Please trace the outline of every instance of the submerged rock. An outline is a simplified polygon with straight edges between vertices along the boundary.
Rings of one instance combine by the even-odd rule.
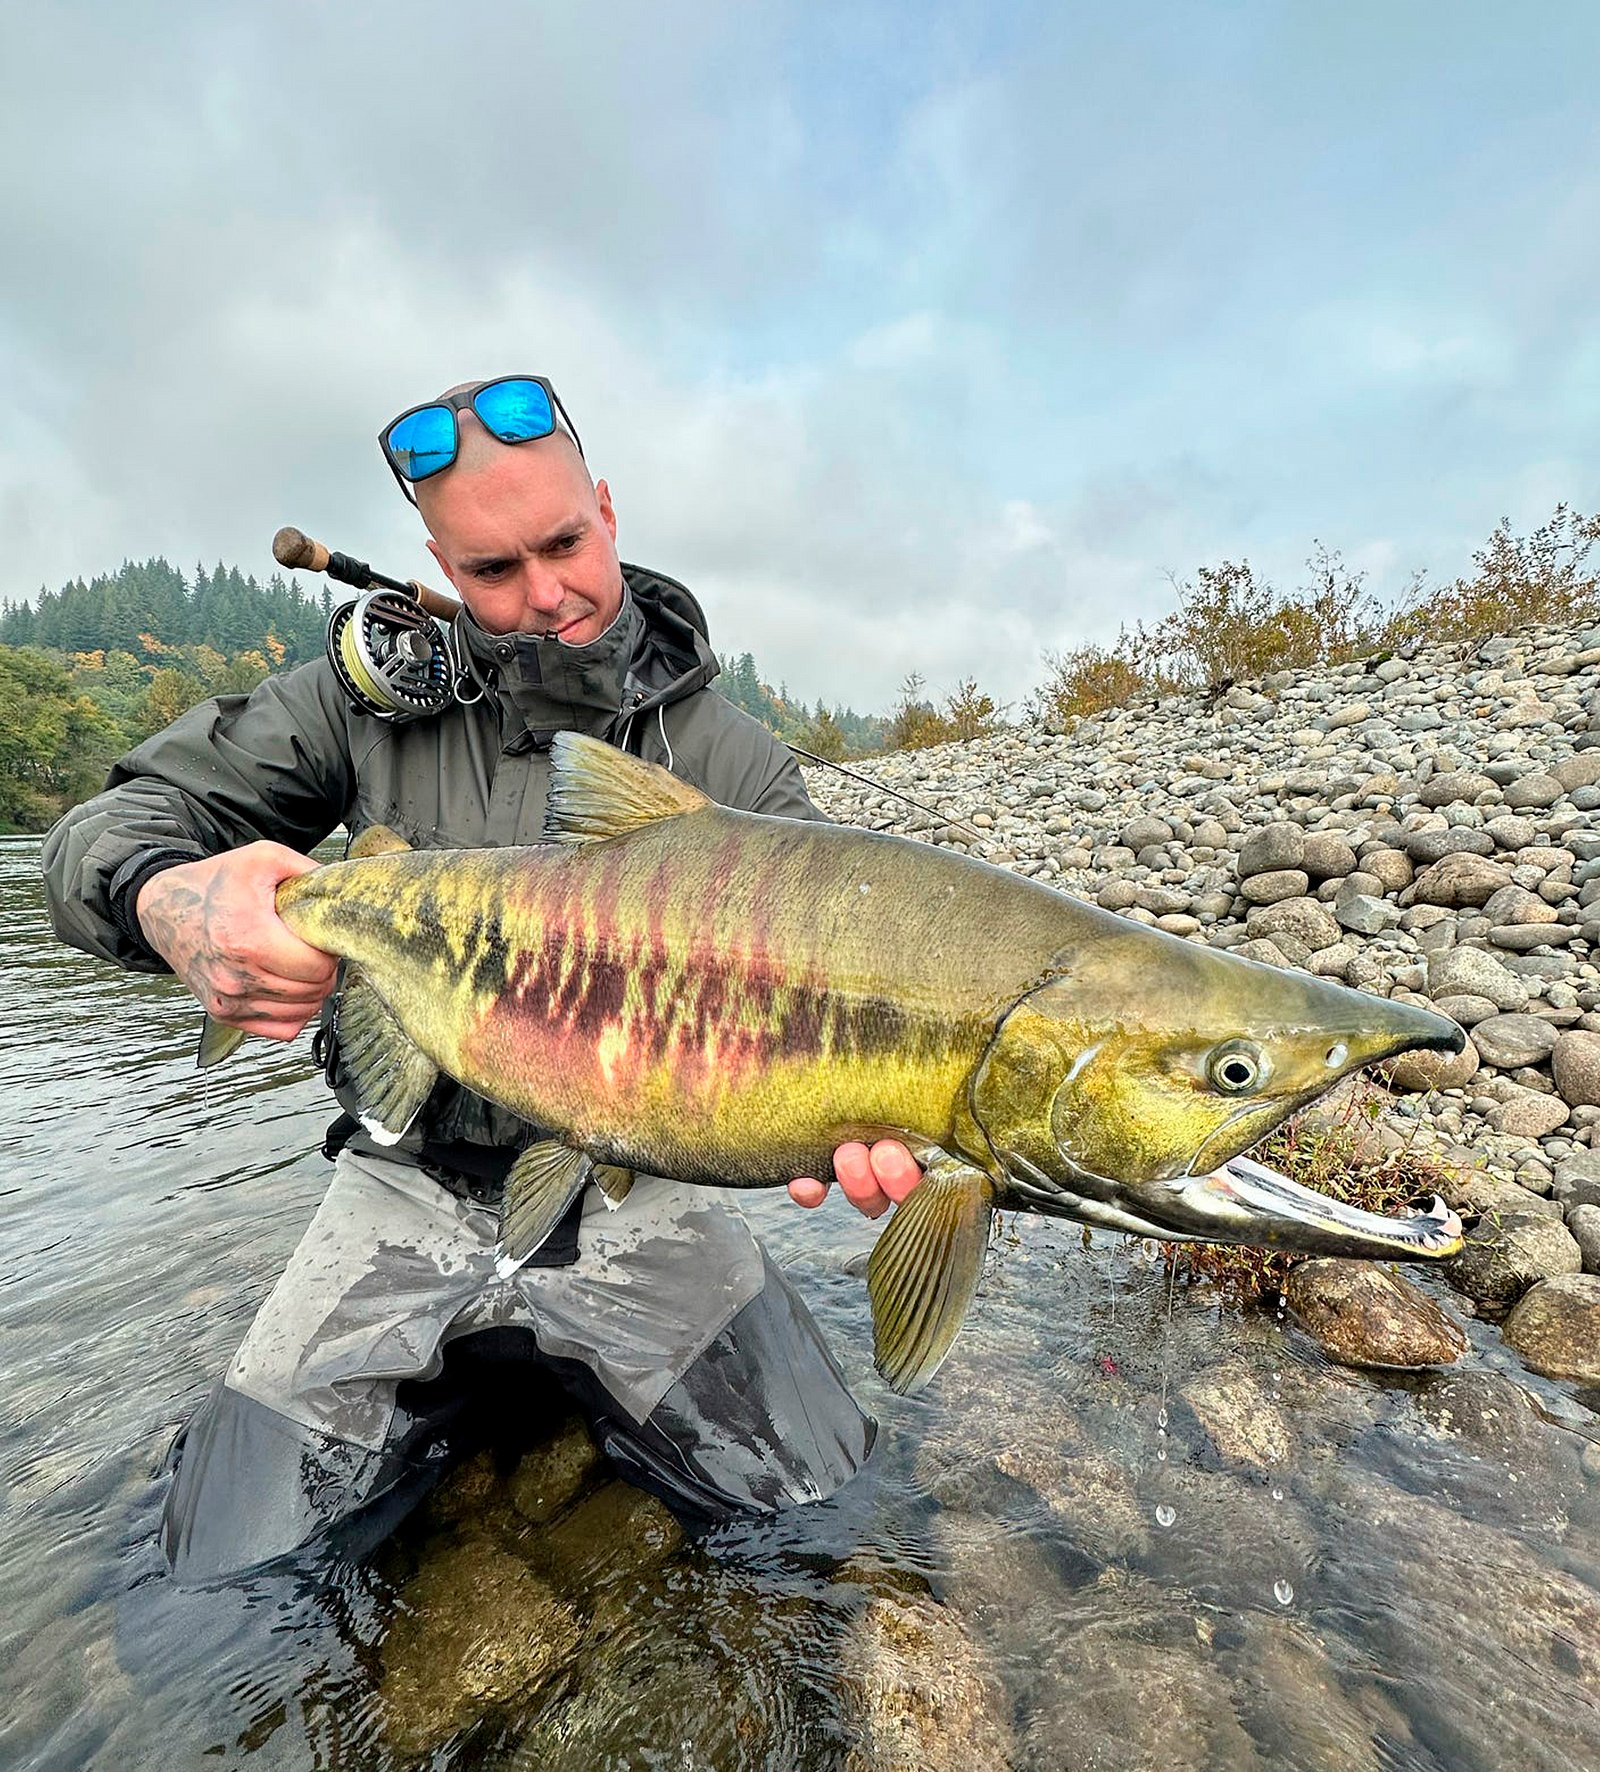
[[[483,1535],[469,1534],[447,1547],[437,1547],[401,1595],[401,1606],[384,1642],[378,1695],[387,1739],[402,1754],[422,1757],[487,1714],[526,1699],[563,1667],[578,1648],[583,1629],[577,1616],[527,1564]]]
[[[1531,1368],[1547,1376],[1568,1379],[1587,1385],[1600,1385],[1600,1276],[1574,1273],[1548,1278],[1528,1290],[1502,1326],[1504,1338]]]
[[[1281,1464],[1290,1454],[1293,1442],[1284,1412],[1247,1363],[1239,1359],[1210,1369],[1182,1388],[1180,1395],[1194,1412],[1216,1450],[1228,1459],[1265,1468]]]
[[[1007,1701],[1000,1681],[958,1614],[927,1597],[876,1595],[869,1600],[839,1649],[843,1690],[858,1733],[842,1762],[846,1772],[965,1772],[1011,1765],[1015,1750]]]
[[[1390,1270],[1370,1262],[1316,1258],[1293,1266],[1286,1281],[1285,1298],[1296,1320],[1329,1357],[1345,1365],[1414,1369],[1451,1364],[1467,1349],[1466,1335],[1448,1314],[1411,1283]]]

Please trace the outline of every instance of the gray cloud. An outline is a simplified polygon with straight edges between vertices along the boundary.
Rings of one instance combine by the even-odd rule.
[[[913,668],[942,690],[967,673],[1015,698],[1039,676],[1039,655],[1161,608],[1170,572],[1244,552],[1291,578],[1316,534],[1401,576],[1415,564],[1453,571],[1502,512],[1533,522],[1559,497],[1600,503],[1597,165],[1577,56],[1552,51],[1594,27],[1589,9],[1555,7],[1508,48],[1494,15],[1450,5],[1447,39],[1366,7],[1339,24],[1270,7],[1157,9],[1134,20],[1024,6],[998,19],[966,7],[496,6],[155,4],[25,7],[0,62],[0,383],[0,591],[13,595],[153,551],[268,570],[267,538],[288,520],[406,575],[431,565],[373,446],[382,420],[443,384],[512,367],[555,377],[617,499],[625,553],[681,574],[703,594],[724,648],[747,648],[799,693],[880,706]]]

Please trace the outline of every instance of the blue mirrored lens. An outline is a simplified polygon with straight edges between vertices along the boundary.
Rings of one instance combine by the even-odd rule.
[[[447,468],[455,459],[458,450],[454,414],[445,406],[428,406],[408,415],[396,423],[388,433],[387,448],[399,472],[410,481],[420,481]]]
[[[473,408],[488,431],[502,442],[519,442],[549,436],[555,430],[555,420],[548,394],[538,383],[524,379],[507,379],[490,384],[474,395]]]

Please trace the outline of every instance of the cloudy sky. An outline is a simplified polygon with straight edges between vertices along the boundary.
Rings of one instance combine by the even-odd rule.
[[[623,555],[669,569],[700,591],[721,650],[747,649],[797,693],[880,708],[911,669],[943,691],[965,673],[1010,697],[1039,680],[1042,655],[1167,607],[1170,575],[1240,555],[1289,583],[1319,538],[1394,592],[1417,566],[1453,577],[1501,516],[1531,527],[1559,501],[1600,507],[1600,7],[1587,0],[1144,0],[1143,4],[794,3],[354,3],[23,3],[8,8],[0,95],[0,594],[18,595],[155,552],[269,572],[272,531],[289,521],[402,577],[432,570],[373,441],[384,420],[450,382],[510,370],[544,371],[561,390],[618,505]]]

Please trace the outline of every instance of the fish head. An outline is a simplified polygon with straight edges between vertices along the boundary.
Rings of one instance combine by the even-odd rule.
[[[1340,1205],[1282,1178],[1277,1194],[1258,1179],[1246,1189],[1224,1166],[1352,1071],[1411,1049],[1460,1051],[1466,1038],[1455,1023],[1426,1008],[1357,992],[1309,974],[1275,968],[1127,924],[1119,931],[1057,957],[1049,977],[1006,1014],[972,1083],[972,1117],[1019,1201],[1035,1210],[1163,1238],[1253,1244],[1355,1256],[1439,1254],[1438,1221],[1387,1220]]]

